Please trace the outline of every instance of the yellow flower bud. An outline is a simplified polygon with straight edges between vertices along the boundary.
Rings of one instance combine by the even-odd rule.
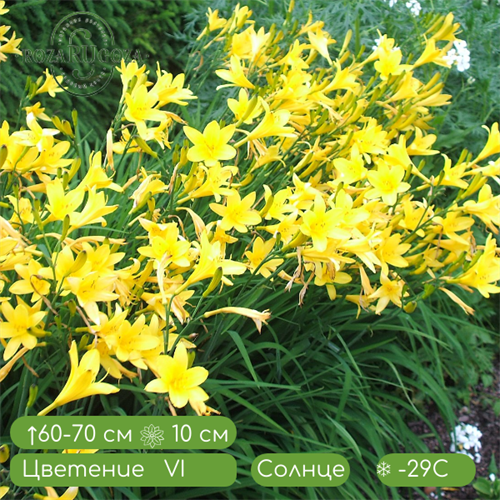
[[[4,444],[5,445],[0,446],[0,463],[4,463],[9,459],[10,455],[10,450],[8,445]]]

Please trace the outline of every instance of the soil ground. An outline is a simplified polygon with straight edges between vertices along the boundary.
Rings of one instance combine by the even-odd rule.
[[[476,478],[489,476],[488,469],[492,455],[495,454],[497,467],[500,463],[500,418],[495,415],[491,405],[484,405],[485,399],[496,401],[500,399],[500,364],[497,359],[495,371],[495,379],[493,384],[486,388],[481,384],[471,390],[470,405],[462,407],[459,413],[459,421],[468,424],[477,426],[482,433],[481,444],[481,461],[476,464]],[[471,484],[462,488],[442,490],[434,490],[431,498],[440,498],[446,500],[471,500],[480,498]],[[436,406],[429,406],[427,416],[437,431],[444,445],[446,450],[450,450],[451,438]],[[421,421],[410,424],[411,429],[418,435],[423,435],[431,433],[427,425]],[[431,452],[441,452],[437,437],[430,437],[424,439]]]

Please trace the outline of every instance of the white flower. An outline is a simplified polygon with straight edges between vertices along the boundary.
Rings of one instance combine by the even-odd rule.
[[[479,452],[482,446],[480,440],[482,434],[477,427],[469,424],[460,424],[455,427],[454,433],[451,436],[452,442],[450,446],[450,451],[467,455],[477,463],[481,462],[481,456]],[[474,454],[471,453],[473,449]],[[467,451],[471,449],[471,452]]]
[[[420,12],[422,8],[421,5],[418,0],[411,0],[407,1],[406,6],[411,12],[414,16],[419,16]]]
[[[397,3],[397,0],[389,0],[389,7],[393,8],[392,7]],[[387,0],[383,0],[386,2],[387,2]]]
[[[489,475],[489,480],[493,482],[494,481],[496,480],[496,475],[492,473],[492,474]]]
[[[457,52],[456,50],[452,48],[447,53],[443,58],[444,60],[450,67],[456,62],[457,58]]]
[[[374,51],[378,49],[382,40],[382,37],[378,37],[380,38],[375,39],[375,45],[372,46],[372,50]]]
[[[458,71],[462,72],[470,68],[470,52],[467,47],[467,42],[463,40],[458,40],[454,41],[454,48],[450,49],[444,58],[445,62],[450,66],[456,63]]]

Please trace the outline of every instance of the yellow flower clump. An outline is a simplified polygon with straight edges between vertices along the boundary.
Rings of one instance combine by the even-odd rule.
[[[341,46],[311,17],[302,25],[292,22],[291,11],[283,28],[259,29],[247,8],[238,6],[228,20],[209,10],[208,23],[198,40],[202,50],[223,54],[217,74],[223,88],[237,87],[227,99],[219,117],[198,127],[171,111],[196,100],[181,74],[175,77],[158,66],[155,77],[134,61],[120,66],[123,91],[118,112],[102,150],[83,155],[74,114],[72,123],[47,116],[38,101],[26,108],[26,127],[16,131],[5,121],[0,128],[0,186],[2,193],[0,224],[0,294],[2,321],[0,332],[4,361],[2,379],[21,356],[38,348],[49,349],[54,325],[70,334],[71,376],[61,394],[42,414],[70,401],[93,394],[108,394],[119,389],[96,380],[100,365],[115,379],[136,377],[149,369],[157,378],[145,387],[150,392],[169,393],[174,408],[190,404],[199,415],[216,411],[205,405],[208,395],[199,387],[209,375],[203,367],[193,367],[194,339],[180,334],[187,320],[200,321],[192,303],[250,278],[289,290],[299,284],[299,304],[310,286],[323,287],[331,300],[343,298],[379,315],[391,304],[410,312],[422,298],[439,289],[469,313],[474,312],[450,288],[477,289],[484,297],[500,292],[500,258],[494,237],[500,224],[500,197],[493,194],[491,181],[499,182],[500,160],[484,161],[500,152],[499,124],[492,125],[486,145],[475,159],[466,149],[455,163],[443,153],[439,173],[428,169],[423,158],[438,155],[432,130],[433,108],[449,104],[451,96],[443,94],[440,73],[422,82],[420,66],[448,65],[443,59],[459,28],[450,16],[438,18],[422,40],[421,53],[411,59],[385,34],[367,55],[354,56],[349,50],[350,32]],[[259,331],[273,310],[261,312],[232,301],[201,315],[206,319],[219,314],[236,314],[253,319]],[[80,362],[74,338],[79,336]]]

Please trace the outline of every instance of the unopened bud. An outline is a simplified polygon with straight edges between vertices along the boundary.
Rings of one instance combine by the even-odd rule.
[[[408,303],[403,308],[405,312],[410,314],[414,312],[416,310],[417,306],[417,302],[416,301],[412,301]]]
[[[203,297],[207,297],[220,283],[223,275],[223,271],[222,267],[218,267],[215,272],[209,285],[203,294]]]
[[[8,155],[8,150],[6,145],[2,145],[0,148],[0,169],[1,169]]]
[[[34,384],[32,384],[29,389],[29,395],[27,403],[27,408],[31,408],[34,404],[36,400],[38,393],[38,386]]]

